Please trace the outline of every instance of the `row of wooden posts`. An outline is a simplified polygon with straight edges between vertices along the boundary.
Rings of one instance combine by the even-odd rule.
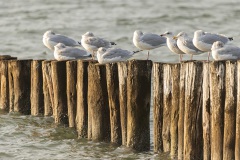
[[[0,63],[0,108],[9,112],[19,112],[23,114],[53,116],[56,124],[67,124],[71,127],[75,127],[78,133],[79,138],[85,138],[95,141],[106,141],[130,147],[138,151],[146,151],[150,149],[150,110],[151,96],[153,101],[154,152],[170,152],[171,157],[185,160],[196,159],[240,159],[240,61],[224,61],[206,62],[194,61],[177,64],[169,64],[135,60],[104,65],[97,65],[95,61],[59,61],[37,60],[17,60],[13,57],[2,56]]]

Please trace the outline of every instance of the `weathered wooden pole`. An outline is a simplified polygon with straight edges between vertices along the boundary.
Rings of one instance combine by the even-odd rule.
[[[224,118],[224,122],[223,151],[223,159],[235,159],[235,145],[236,117],[237,93],[237,63],[233,61],[226,61],[226,66],[225,85],[225,99]]]
[[[184,118],[185,102],[185,82],[186,76],[185,78],[186,72],[186,63],[181,63],[180,76],[180,89],[179,106],[179,110],[178,127],[178,158],[179,160],[183,160],[184,144]]]
[[[76,127],[75,120],[76,122],[76,117],[77,99],[77,90],[76,86],[77,82],[77,61],[67,61],[66,63],[66,67],[67,85],[67,92],[66,90],[67,96],[67,101],[68,115],[69,127]]]
[[[0,85],[1,89],[0,98],[0,109],[5,111],[9,111],[9,96],[8,79],[8,61],[6,60],[1,60],[0,63],[1,75],[0,73],[1,78],[0,76],[0,83],[1,81]]]
[[[127,145],[127,62],[118,62],[118,68],[119,86],[119,94],[120,112],[121,129],[122,135],[122,145]]]
[[[127,88],[128,86],[127,95],[127,116],[128,114],[127,120],[128,118],[127,127],[127,146],[132,148],[138,151],[146,151],[150,149],[150,128],[149,124],[150,112],[150,108],[151,86],[151,74],[152,62],[150,61],[140,61],[132,60],[128,62],[128,67]]]
[[[203,100],[202,117],[203,135],[203,159],[206,160],[210,160],[211,158],[211,121],[211,114],[210,97],[210,73],[209,62],[204,62],[206,63],[203,63]]]
[[[1,55],[0,58],[0,109],[8,112],[9,110],[9,90],[8,73],[8,60],[18,59],[16,57],[12,57],[9,55]]]
[[[163,76],[164,74],[163,81],[163,101],[163,126],[162,131],[163,147],[163,151],[166,152],[170,151],[171,144],[170,133],[171,115],[172,97],[172,85],[171,76],[172,78],[171,71],[171,65],[169,64],[164,64],[163,67]]]
[[[203,140],[202,125],[202,77],[203,67],[202,62],[188,62],[186,66],[185,88],[185,103],[184,124],[184,160],[201,159],[202,159],[202,146]]]
[[[238,61],[237,64],[237,74],[238,72],[237,77],[237,100],[236,115],[236,130],[235,145],[235,159],[239,160],[240,158],[240,61]]]
[[[53,94],[51,72],[51,61],[42,61],[42,66],[43,82],[43,86],[44,102],[44,116],[49,116],[53,115]]]
[[[82,60],[77,62],[77,101],[76,126],[79,138],[87,138],[88,134],[88,99],[87,101],[88,93],[88,70],[87,72],[89,62],[87,61],[82,61]]]
[[[106,70],[105,65],[97,65],[93,62],[89,64],[88,69],[88,110],[90,113],[89,119],[91,122],[91,130],[92,136],[91,134],[91,139],[95,141],[110,141],[110,119],[109,112],[108,97],[106,79]]]
[[[109,105],[110,115],[111,136],[111,142],[120,145],[122,142],[121,128],[120,115],[119,93],[119,87],[118,72],[118,68],[117,63],[112,63],[110,64],[106,64],[106,73],[108,96]]]
[[[225,63],[221,61],[215,61],[210,63],[210,99],[211,113],[212,111],[211,118],[211,159],[217,159],[215,160],[223,159],[223,138],[224,116],[225,93]]]
[[[170,148],[171,146],[170,153],[171,157],[173,158],[177,158],[178,152],[178,124],[179,114],[180,90],[180,64],[174,64],[172,65],[171,66],[171,72],[172,94],[171,114],[171,120],[170,131],[171,143]]]
[[[58,124],[68,124],[68,115],[67,104],[66,85],[66,61],[53,61],[51,62],[52,76],[53,87],[54,99],[54,104],[53,106],[54,110],[52,111],[56,112],[52,115],[54,115],[55,123]]]
[[[31,64],[31,60],[9,60],[8,63],[8,67],[9,87],[10,111],[19,112],[23,114],[30,114],[31,112],[30,96],[31,78],[31,67],[30,69]]]
[[[153,108],[154,126],[153,124],[154,130],[154,152],[162,152],[163,150],[163,142],[162,135],[163,117],[163,64],[154,62],[156,63],[153,63]]]
[[[31,63],[31,115],[37,116],[38,115],[43,115],[44,111],[44,102],[43,87],[43,83],[42,66],[42,61],[44,60],[33,60]]]

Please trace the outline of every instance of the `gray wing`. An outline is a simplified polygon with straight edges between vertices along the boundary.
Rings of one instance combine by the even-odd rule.
[[[228,38],[221,35],[215,34],[206,33],[206,34],[199,39],[201,41],[205,43],[212,44],[217,41],[222,41],[220,42],[227,43],[228,42]]]
[[[110,59],[118,57],[125,58],[130,56],[134,53],[127,50],[117,49],[110,49],[105,53],[104,53],[103,57],[107,59]]]
[[[55,35],[51,37],[50,36],[49,40],[57,43],[62,43],[66,45],[67,46],[75,46],[79,45],[78,42],[68,37],[61,35]]]
[[[90,44],[91,45],[95,46],[99,48],[102,47],[107,47],[105,48],[111,47],[110,41],[109,43],[107,40],[106,40],[96,37],[89,37],[86,39],[86,43]]]
[[[84,50],[78,49],[79,48],[68,47],[70,48],[65,48],[60,51],[60,54],[64,56],[69,57],[77,58],[86,57],[90,56],[91,55]]]
[[[166,43],[166,38],[164,37],[160,37],[162,36],[150,33],[146,33],[148,34],[144,34],[141,38],[141,41],[145,43],[149,44],[153,46],[157,46],[162,45]]]
[[[182,43],[189,48],[196,51],[203,52],[201,51],[195,47],[193,43],[191,38],[187,38],[183,40]]]
[[[224,46],[226,47],[217,54],[222,55],[227,55],[225,56],[230,55],[238,59],[240,58],[240,48],[235,46]]]

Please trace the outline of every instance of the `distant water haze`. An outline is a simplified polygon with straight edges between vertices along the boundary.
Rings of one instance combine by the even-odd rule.
[[[18,57],[22,59],[28,58],[39,59],[53,59],[53,53],[44,46],[42,42],[42,36],[45,31],[52,30],[60,34],[66,35],[80,41],[81,35],[88,31],[92,31],[95,35],[117,43],[117,47],[129,50],[134,50],[138,49],[132,43],[133,32],[138,29],[144,32],[149,32],[161,34],[166,31],[170,31],[176,34],[181,31],[187,32],[189,36],[193,36],[194,31],[200,29],[208,32],[221,33],[234,38],[234,45],[240,46],[240,34],[239,30],[240,26],[240,13],[239,2],[235,0],[226,1],[222,0],[214,0],[210,2],[206,0],[197,1],[170,0],[166,1],[162,0],[153,0],[147,1],[143,0],[137,1],[125,1],[112,0],[90,1],[85,0],[81,1],[48,0],[33,0],[25,1],[12,0],[7,3],[4,1],[0,2],[0,39],[1,45],[0,54],[7,54]],[[178,62],[178,56],[173,53],[166,47],[162,47],[151,51],[150,56],[151,60],[162,62]],[[138,59],[145,59],[148,52],[141,52],[132,57]],[[198,56],[194,56],[194,59],[202,59],[206,61],[207,53]],[[184,55],[184,59],[190,59],[189,55]]]

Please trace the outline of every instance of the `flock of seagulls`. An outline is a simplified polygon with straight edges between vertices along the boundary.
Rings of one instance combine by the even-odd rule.
[[[192,61],[193,55],[197,55],[208,51],[208,60],[211,53],[214,60],[231,60],[240,59],[240,48],[236,46],[230,45],[225,45],[230,41],[234,39],[221,34],[210,33],[199,30],[195,31],[193,38],[189,37],[186,32],[179,32],[176,36],[171,32],[168,31],[160,35],[151,33],[144,33],[140,30],[136,30],[133,35],[133,44],[140,50],[136,51],[130,51],[112,47],[115,43],[96,36],[92,32],[87,32],[83,34],[80,42],[66,36],[54,33],[53,31],[46,31],[43,36],[43,44],[52,51],[54,52],[54,58],[57,60],[87,59],[92,58],[93,61],[96,56],[99,63],[102,64],[111,63],[120,61],[124,61],[128,59],[138,52],[145,50],[148,52],[147,61],[149,58],[149,51],[163,46],[167,46],[171,52],[179,55],[179,61],[181,62],[184,54],[189,54]],[[78,47],[82,46],[85,50],[78,48]]]

